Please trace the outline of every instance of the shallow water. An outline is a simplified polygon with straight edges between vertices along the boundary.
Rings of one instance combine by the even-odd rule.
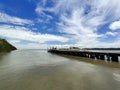
[[[69,57],[70,58],[60,56],[53,54],[47,53],[47,51],[35,50],[19,50],[8,53],[7,53],[0,56],[0,90],[120,90],[120,68],[117,68],[99,65],[87,62],[84,62],[84,60],[79,60],[79,61]]]

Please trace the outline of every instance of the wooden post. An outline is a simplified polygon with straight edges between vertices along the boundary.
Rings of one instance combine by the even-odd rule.
[[[118,56],[113,55],[112,58],[113,63],[114,62],[118,62]]]

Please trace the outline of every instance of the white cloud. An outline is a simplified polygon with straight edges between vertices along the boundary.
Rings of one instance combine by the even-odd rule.
[[[44,11],[47,11],[44,9],[45,8],[40,5],[39,6],[39,2],[35,10],[35,11],[38,15],[38,22],[42,23],[40,22],[45,23],[47,23],[50,19],[54,19],[53,18],[52,16],[45,13]],[[45,4],[45,0],[43,2],[43,4]]]
[[[0,11],[0,22],[5,23],[6,23],[10,24],[8,23],[13,24],[22,25],[29,24],[33,25],[33,22],[29,20],[20,18],[13,16],[11,16],[5,13],[1,13]]]
[[[118,33],[116,32],[107,32],[106,35],[116,36]]]
[[[31,32],[30,30],[24,27],[12,26],[5,25],[3,26],[4,25],[0,26],[0,36],[7,37],[7,38],[16,39],[30,41],[36,42],[43,43],[50,41],[57,41],[62,42],[66,42],[70,39],[60,36],[58,36],[50,34],[43,34]]]
[[[38,6],[35,10],[37,13],[42,14],[43,12],[43,8],[40,6]]]
[[[13,44],[18,48],[16,49],[47,49],[49,46],[46,44],[33,43],[22,44],[20,43],[15,43],[17,44]]]
[[[16,47],[18,48],[16,49],[46,49],[50,47],[50,46],[44,43],[45,44],[41,43],[37,43],[33,42],[34,43],[28,42],[27,43],[21,40],[17,39],[8,39],[7,41]]]
[[[109,27],[111,30],[115,30],[120,29],[120,21],[116,21],[112,23],[111,23]]]
[[[72,12],[72,15],[70,17],[66,16],[61,16],[61,22],[62,20],[61,24],[59,24],[60,31],[65,33],[71,36],[72,40],[75,41],[76,41],[76,43],[81,45],[84,46],[91,46],[92,42],[94,45],[97,41],[98,43],[98,38],[102,38],[103,37],[103,33],[101,36],[101,34],[97,34],[97,27],[103,23],[104,23],[104,19],[101,17],[97,18],[99,17],[91,17],[88,21],[89,15],[88,17],[84,16],[83,15],[83,9],[81,10],[78,9],[78,10]],[[101,20],[98,19],[100,18]]]
[[[20,43],[21,41],[22,40],[11,39],[7,41],[13,44]]]
[[[53,4],[53,7],[48,7],[44,5],[47,3],[47,0],[41,0],[37,5],[36,9],[43,8],[42,9],[42,10],[40,9],[40,11],[44,11],[48,11],[60,14],[62,14],[67,11],[72,11],[79,8],[79,9],[82,8],[86,8],[86,6],[92,6],[88,8],[91,9],[90,12],[90,14],[96,16],[94,15],[101,14],[101,15],[104,14],[104,15],[107,14],[105,15],[109,14],[111,18],[116,17],[116,18],[120,17],[119,15],[120,11],[120,1],[118,0],[68,0],[70,1],[66,0],[53,0],[49,1]],[[96,14],[91,14],[94,12]]]

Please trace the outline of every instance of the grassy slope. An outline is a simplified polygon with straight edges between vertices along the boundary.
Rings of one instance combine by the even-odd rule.
[[[0,52],[8,52],[14,50],[16,50],[16,47],[15,47],[9,43],[4,39],[0,39]]]

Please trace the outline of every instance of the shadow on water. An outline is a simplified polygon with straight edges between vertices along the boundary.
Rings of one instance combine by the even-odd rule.
[[[65,55],[57,55],[60,56],[70,59],[79,61],[89,63],[96,65],[98,65],[112,68],[120,68],[120,63],[116,62],[111,62],[103,60],[97,60],[89,58],[81,57],[77,56]]]

